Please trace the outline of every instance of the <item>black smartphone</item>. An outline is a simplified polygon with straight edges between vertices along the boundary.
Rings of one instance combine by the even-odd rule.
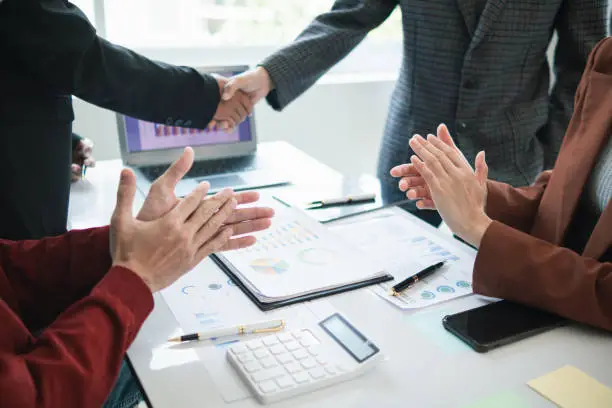
[[[457,336],[476,351],[481,353],[549,330],[567,324],[568,320],[550,313],[507,301],[499,301],[459,313],[445,316],[442,321],[445,329]]]

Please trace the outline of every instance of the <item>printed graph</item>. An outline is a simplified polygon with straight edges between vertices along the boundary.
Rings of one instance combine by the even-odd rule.
[[[436,295],[433,292],[429,291],[424,291],[422,292],[421,293],[421,298],[425,300],[431,300],[435,299]]]
[[[251,268],[260,273],[272,275],[281,274],[289,270],[289,264],[285,261],[280,259],[272,258],[263,258],[259,259],[256,259],[250,262]]]
[[[426,237],[422,236],[418,236],[411,239],[412,246],[418,247],[421,253],[425,254],[423,257],[429,261],[458,261],[459,258],[448,250],[431,240]]]
[[[440,285],[442,286],[438,286],[436,290],[440,293],[454,293],[455,291],[455,289],[453,287],[445,285]]]
[[[470,288],[471,286],[471,284],[469,282],[465,281],[458,281],[456,284],[457,287],[462,288]]]
[[[315,242],[319,240],[319,236],[304,226],[298,221],[295,221],[277,226],[273,226],[271,230],[263,234],[258,236],[258,242],[253,246],[241,251],[247,253],[268,251],[276,249],[281,249],[301,244]]]

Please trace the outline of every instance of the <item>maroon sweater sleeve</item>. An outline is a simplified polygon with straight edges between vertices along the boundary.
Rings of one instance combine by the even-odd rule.
[[[139,276],[121,267],[108,268],[108,229],[74,231],[58,238],[19,243],[1,242],[0,284],[6,285],[2,291],[6,304],[0,303],[0,310],[7,319],[0,345],[0,406],[31,407],[98,407],[102,405],[115,381],[124,355],[153,306],[152,293]],[[36,339],[21,324],[18,316],[20,308],[47,316],[57,315]],[[61,307],[53,305],[55,292],[63,303],[73,299],[63,311],[57,311]],[[17,278],[16,272],[26,275]],[[36,296],[41,296],[40,305]],[[15,304],[9,309],[5,306]]]
[[[30,330],[36,331],[49,325],[65,309],[89,293],[108,271],[111,265],[109,246],[109,227],[72,231],[61,236],[39,240],[13,242],[0,240],[0,264],[15,296],[19,314]]]

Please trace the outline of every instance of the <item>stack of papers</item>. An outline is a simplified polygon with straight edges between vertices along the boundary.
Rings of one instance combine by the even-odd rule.
[[[243,285],[260,303],[267,304],[316,295],[339,289],[347,289],[369,282],[375,284],[392,278],[378,265],[361,251],[300,210],[290,207],[278,208],[270,229],[255,234],[258,240],[257,244],[249,248],[217,255],[219,259]]]
[[[374,262],[393,276],[394,280],[379,285],[373,289],[378,295],[402,309],[414,309],[426,307],[472,293],[472,274],[476,251],[449,236],[444,236],[441,232],[399,208],[394,207],[356,216],[328,224],[334,232],[358,248]],[[398,296],[391,296],[390,291],[393,285],[440,261],[445,261],[445,266]]]

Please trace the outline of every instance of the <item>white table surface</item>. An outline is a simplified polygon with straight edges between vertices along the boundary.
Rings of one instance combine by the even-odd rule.
[[[416,312],[401,311],[379,298],[367,288],[328,298],[332,305],[344,314],[362,331],[376,342],[388,358],[375,370],[357,379],[320,391],[274,404],[279,407],[419,407],[461,407],[498,394],[510,395],[524,401],[526,407],[551,407],[555,406],[528,388],[525,382],[568,364],[574,365],[607,386],[612,386],[612,336],[602,331],[578,325],[561,328],[484,354],[474,352],[441,328],[442,315],[475,307],[487,301],[477,296],[466,297]],[[160,348],[180,326],[160,295],[155,296],[155,307],[128,353],[149,400],[155,408],[197,407],[255,407],[260,405],[252,398],[226,404],[210,378],[216,374],[208,372],[202,363],[196,360],[182,361],[165,352],[159,353]],[[86,180],[75,183],[72,188],[69,220],[73,229],[107,224],[113,209],[121,164],[119,160],[99,162],[96,168],[89,169]],[[261,151],[282,150],[291,156],[292,175],[297,185],[313,185],[322,180],[327,182],[341,178],[338,173],[284,143],[272,143],[262,145]],[[216,273],[217,266],[207,259],[198,268]],[[143,202],[141,196],[135,203],[136,208]]]

